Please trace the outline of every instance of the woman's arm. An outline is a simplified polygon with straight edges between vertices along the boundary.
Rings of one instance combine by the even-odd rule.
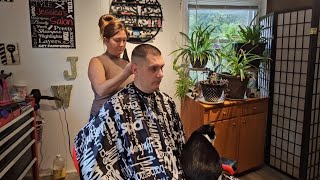
[[[107,80],[105,76],[105,70],[103,66],[103,65],[98,58],[92,58],[89,64],[88,72],[88,76],[94,89],[98,95],[103,96],[109,95],[115,91],[132,73],[131,68],[131,63],[128,63],[123,70],[123,72],[112,78]]]

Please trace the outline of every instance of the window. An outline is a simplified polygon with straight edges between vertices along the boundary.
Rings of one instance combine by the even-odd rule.
[[[258,5],[259,5],[257,0],[219,0],[189,0],[188,8],[189,18],[189,25],[188,30],[190,34],[197,25],[210,25],[215,28],[213,35],[211,36],[212,40],[215,44],[213,48],[218,48],[220,44],[223,44],[228,42],[226,35],[229,34],[234,34],[238,28],[239,25],[249,25],[252,20],[258,12]],[[189,73],[190,77],[197,82],[206,79],[207,74],[201,71],[195,71],[191,70]],[[212,63],[208,62],[207,67],[214,70]]]
[[[201,24],[210,25],[215,28],[212,39],[214,40],[219,39],[222,41],[226,41],[226,34],[231,34],[235,32],[239,25],[249,25],[252,20],[257,13],[257,9],[222,9],[218,7],[216,9],[214,6],[209,9],[203,9],[189,8],[189,32],[192,32],[195,26]]]

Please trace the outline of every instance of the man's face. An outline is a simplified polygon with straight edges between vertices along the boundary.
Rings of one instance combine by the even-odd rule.
[[[159,89],[161,81],[163,77],[163,68],[165,64],[162,56],[147,55],[147,60],[138,64],[133,65],[135,70],[133,71],[135,75],[135,82],[136,80],[138,84],[139,83],[141,90],[145,92],[146,93],[151,93]]]
[[[110,53],[115,56],[120,56],[123,52],[125,48],[126,44],[127,36],[126,32],[123,30],[122,30],[110,38],[105,38],[105,43],[107,47],[109,53]]]

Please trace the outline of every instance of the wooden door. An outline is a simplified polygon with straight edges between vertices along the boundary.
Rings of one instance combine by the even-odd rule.
[[[239,134],[239,146],[238,167],[238,173],[242,172],[261,165],[264,163],[264,153],[266,129],[266,122],[265,113],[260,113],[258,114],[250,115],[242,117],[241,118],[239,126],[240,131]]]
[[[239,119],[237,118],[233,118],[231,119],[215,122],[211,123],[215,125],[215,126],[214,130],[216,134],[216,138],[214,142],[214,146],[217,150],[219,153],[220,157],[224,157],[233,160],[237,160],[238,153],[238,147],[237,143],[238,139],[238,123]]]

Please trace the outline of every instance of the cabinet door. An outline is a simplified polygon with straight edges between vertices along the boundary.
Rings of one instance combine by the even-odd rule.
[[[264,150],[265,144],[266,126],[266,122],[265,113],[260,113],[258,114],[250,115],[242,117],[241,118],[239,126],[240,132],[239,145],[238,172],[239,173],[261,165],[264,163]]]
[[[214,142],[214,145],[220,155],[220,157],[223,157],[234,160],[237,160],[237,154],[238,150],[237,147],[238,121],[240,119],[234,118],[222,121],[213,122],[212,124],[216,125],[215,126],[214,130],[216,134],[216,138]]]

